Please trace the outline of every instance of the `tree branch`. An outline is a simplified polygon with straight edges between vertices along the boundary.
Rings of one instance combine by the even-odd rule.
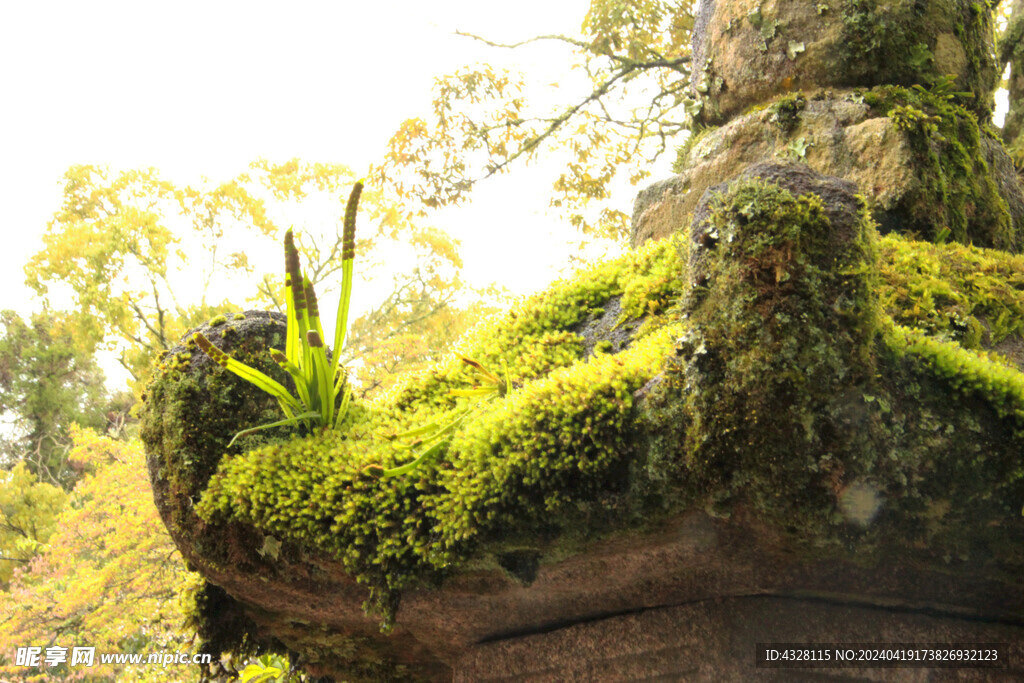
[[[535,42],[546,41],[562,42],[587,51],[591,51],[591,45],[581,40],[570,38],[564,35],[552,34],[537,36],[531,38],[517,43],[508,44],[495,42],[474,34],[458,30],[456,30],[455,35],[466,37],[479,41],[489,46],[507,49],[512,49]]]

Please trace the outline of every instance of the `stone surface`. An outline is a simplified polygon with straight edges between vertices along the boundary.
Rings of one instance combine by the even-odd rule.
[[[379,633],[377,621],[362,613],[367,591],[346,578],[341,564],[285,548],[279,562],[260,562],[246,570],[204,567],[203,574],[243,600],[242,609],[262,631],[295,650],[308,651],[315,642],[324,654],[313,669],[341,680],[452,681],[501,680],[644,680],[641,674],[662,675],[664,680],[724,680],[715,674],[744,678],[756,673],[749,644],[764,636],[772,640],[868,642],[971,640],[1023,643],[1024,590],[1018,581],[995,578],[960,567],[960,577],[938,570],[910,568],[899,556],[865,566],[858,559],[806,561],[773,530],[739,514],[730,522],[695,512],[665,522],[656,533],[624,535],[594,543],[575,557],[539,566],[535,580],[527,586],[502,571],[467,572],[434,589],[410,591],[404,595],[395,629],[386,636]],[[336,653],[368,648],[407,667],[388,678],[355,677]],[[221,541],[239,555],[259,540],[227,533]],[[747,597],[764,595],[776,600],[752,601]],[[614,666],[619,678],[604,677]],[[634,616],[607,619],[620,613]]]
[[[973,106],[980,115],[989,115],[997,75],[990,12],[967,0],[931,0],[925,3],[908,0],[834,0],[818,2],[795,2],[783,0],[702,0],[693,34],[694,56],[692,83],[694,95],[703,98],[702,123],[721,124],[749,107],[790,91],[837,87],[928,84],[950,74],[956,77],[956,89],[975,93]]]
[[[749,166],[735,178],[705,190],[695,209],[690,233],[689,262],[687,273],[692,289],[706,284],[709,247],[720,238],[710,239],[708,235],[713,228],[709,221],[715,199],[727,192],[731,182],[756,179],[778,185],[796,196],[814,194],[822,198],[825,213],[836,236],[836,251],[843,249],[840,243],[849,240],[856,230],[860,219],[861,203],[856,197],[857,187],[854,183],[818,173],[805,165],[793,163],[774,163],[766,162]]]
[[[647,187],[638,194],[633,210],[631,242],[634,247],[649,239],[660,239],[686,227],[700,198],[707,189],[739,174],[750,164],[768,161],[799,161],[820,172],[852,181],[866,198],[882,232],[913,232],[927,238],[948,223],[938,185],[931,182],[932,157],[922,157],[904,132],[895,126],[889,117],[876,115],[860,94],[838,92],[822,98],[805,100],[796,112],[783,115],[778,104],[748,113],[702,135],[681,159],[682,173]],[[1024,193],[1011,161],[997,140],[983,136],[977,176],[990,177],[1017,232],[1024,228]],[[986,234],[991,220],[988,215],[975,217],[968,206],[965,228],[979,246],[1004,246],[987,243]],[[939,158],[943,156],[942,142],[934,149]]]
[[[758,594],[713,599],[599,619],[538,634],[485,643],[470,648],[455,666],[455,683],[494,681],[552,683],[575,681],[628,682],[636,681],[845,680],[867,681],[1018,680],[1024,677],[1024,649],[1020,628],[996,623],[977,623],[903,609],[828,602],[820,599],[786,598]],[[966,669],[851,667],[768,668],[755,665],[758,644],[781,643],[819,644],[824,643],[963,643],[980,641],[1007,644],[1000,654],[1010,660],[1004,667]]]
[[[286,328],[284,314],[252,310],[243,313],[241,319],[231,319],[217,325],[204,324],[186,333],[179,344],[172,348],[161,362],[161,369],[171,364],[195,380],[177,385],[181,395],[174,397],[144,396],[149,402],[160,401],[165,410],[147,422],[143,439],[154,443],[161,442],[172,434],[178,439],[182,423],[189,426],[188,452],[174,451],[172,461],[162,461],[152,449],[146,453],[156,505],[172,535],[179,544],[191,535],[182,532],[200,523],[190,510],[191,500],[198,497],[202,490],[201,486],[214,472],[224,452],[225,443],[206,437],[222,432],[222,426],[226,421],[245,427],[276,420],[276,401],[261,390],[241,382],[231,382],[229,391],[223,391],[209,378],[229,373],[218,370],[216,364],[190,341],[193,333],[202,332],[216,347],[237,358],[255,354],[262,363],[249,360],[257,368],[286,384],[290,381],[266,354],[267,347],[283,348]],[[171,472],[187,470],[193,478],[172,477]]]

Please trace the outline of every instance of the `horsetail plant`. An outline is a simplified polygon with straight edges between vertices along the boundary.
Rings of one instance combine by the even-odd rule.
[[[341,426],[353,398],[346,373],[340,362],[341,352],[345,341],[351,294],[355,243],[355,226],[358,203],[364,184],[357,182],[350,193],[344,217],[342,241],[342,286],[334,337],[333,358],[328,361],[317,299],[312,283],[303,272],[291,228],[285,234],[285,296],[287,312],[286,347],[284,353],[277,349],[270,349],[271,358],[293,378],[297,396],[293,396],[284,386],[263,373],[232,358],[216,347],[201,333],[197,332],[193,337],[200,349],[218,364],[276,398],[286,419],[239,431],[229,443],[228,448],[239,438],[265,429],[301,423],[311,431],[316,428],[331,429]]]

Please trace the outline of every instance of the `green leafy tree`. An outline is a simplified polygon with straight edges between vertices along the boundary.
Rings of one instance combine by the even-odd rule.
[[[690,72],[690,35],[693,24],[693,0],[592,0],[579,35],[545,35],[514,44],[499,44],[471,34],[462,34],[500,49],[527,49],[531,43],[557,43],[568,50],[566,79],[572,81],[571,66],[586,74],[586,85],[577,96],[565,96],[553,107],[531,105],[525,76],[486,65],[465,68],[435,81],[432,117],[406,120],[392,138],[385,160],[373,172],[378,181],[392,183],[402,199],[417,199],[427,208],[460,203],[477,182],[544,155],[564,159],[564,166],[553,182],[552,205],[559,208],[583,235],[619,239],[626,235],[629,215],[609,203],[614,182],[638,183],[649,175],[651,166],[688,127],[695,103],[684,95]]]
[[[104,379],[88,345],[83,345],[75,337],[75,318],[51,312],[34,314],[28,322],[12,311],[1,311],[0,316],[0,415],[5,423],[0,445],[0,456],[8,467],[19,461],[24,461],[32,473],[43,481],[69,487],[76,475],[66,459],[70,443],[68,431],[73,423],[102,430],[108,423],[108,412],[112,420],[120,417],[120,410],[111,408],[103,384]]]
[[[19,462],[11,471],[0,473],[0,588],[6,589],[15,570],[28,564],[31,560],[44,546],[54,531],[57,518],[63,508],[67,495],[60,487],[42,482],[31,472],[24,462]]]

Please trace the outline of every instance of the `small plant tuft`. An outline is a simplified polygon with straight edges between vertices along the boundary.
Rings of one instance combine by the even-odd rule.
[[[333,346],[333,360],[328,360],[317,299],[312,283],[303,272],[291,228],[285,233],[285,296],[287,308],[286,352],[270,348],[271,358],[292,377],[298,396],[294,396],[281,384],[259,371],[235,360],[216,347],[201,332],[193,335],[194,343],[216,363],[275,397],[286,417],[282,420],[243,430],[232,438],[229,447],[239,438],[261,430],[294,424],[303,424],[308,430],[337,428],[343,423],[352,399],[352,393],[347,381],[347,374],[340,364],[341,349],[344,345],[352,286],[355,224],[358,202],[364,185],[357,181],[349,197],[343,225],[342,275],[343,279]]]

